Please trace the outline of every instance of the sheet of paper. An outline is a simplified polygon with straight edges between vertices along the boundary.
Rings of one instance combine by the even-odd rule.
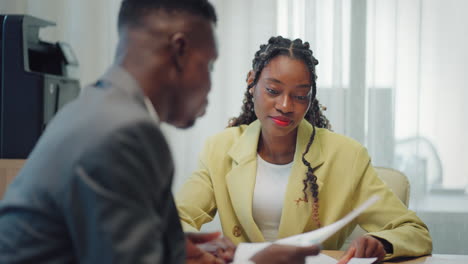
[[[349,262],[346,264],[371,264],[377,260],[377,258],[351,258]]]
[[[320,254],[316,256],[307,257],[306,260],[305,264],[335,264],[339,261],[331,257],[324,254]],[[376,258],[351,258],[349,262],[346,264],[371,264],[378,259]]]
[[[321,253],[316,256],[310,256],[305,259],[305,264],[335,264],[339,261],[327,255]],[[261,250],[272,243],[252,243],[255,245],[248,247],[249,243],[243,243],[239,245],[243,251],[245,257],[246,255],[253,256],[257,252]],[[347,264],[370,264],[377,260],[377,258],[352,258]],[[245,263],[245,260],[249,259],[250,257],[245,258],[237,257],[237,251],[239,250],[239,246],[236,251],[236,256],[235,260],[232,264],[241,263]],[[247,252],[251,250],[254,252]]]
[[[306,246],[323,243],[327,239],[335,233],[340,229],[350,222],[360,214],[366,209],[381,198],[378,196],[374,195],[365,202],[360,206],[351,212],[343,218],[332,224],[316,230],[309,232],[293,236],[278,240],[274,243],[282,244],[286,244],[300,246]]]
[[[338,261],[333,258],[324,254],[320,253],[319,255],[315,256],[311,256],[306,258],[305,264],[336,264],[337,262]]]
[[[313,231],[293,236],[275,241],[274,243],[281,244],[293,245],[298,246],[306,246],[323,243],[327,239],[332,235],[351,221],[379,199],[381,198],[377,196],[373,196],[370,198],[360,206],[351,212],[343,218],[332,224]],[[263,243],[240,243],[237,248],[234,259],[236,262],[240,260],[247,260],[259,251],[272,244],[273,243],[267,242]]]
[[[273,243],[267,242],[263,243],[242,243],[238,244],[234,257],[234,263],[241,262],[249,259],[258,252],[262,250],[268,246],[272,244]]]
[[[249,243],[244,243],[238,246],[243,250],[242,255],[247,256],[251,256],[249,257],[238,257],[237,255],[238,247],[236,251],[236,257],[233,263],[243,263],[243,261],[248,259],[259,251],[272,244],[270,243],[255,243],[255,246],[251,247],[244,247]],[[320,253],[319,255],[315,256],[311,256],[306,258],[305,264],[334,264],[338,263],[338,260],[324,254]],[[347,264],[370,264],[377,260],[377,258],[352,258]],[[249,252],[249,250],[253,250],[253,252]]]

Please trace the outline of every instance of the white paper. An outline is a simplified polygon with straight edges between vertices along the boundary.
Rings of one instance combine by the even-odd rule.
[[[366,209],[381,198],[375,194],[360,206],[351,212],[343,218],[334,223],[316,230],[309,232],[293,236],[278,240],[274,243],[283,244],[293,245],[300,246],[308,246],[322,243],[331,236],[343,227],[350,222],[360,214]]]
[[[346,264],[371,264],[377,260],[377,258],[351,258],[349,262]]]
[[[306,257],[305,264],[335,264],[339,261],[327,255],[320,253],[319,255]],[[244,247],[241,246],[241,250],[243,250],[244,254],[252,254],[249,256],[253,256],[257,252],[270,245],[272,243],[252,243],[256,245],[252,247],[245,247],[249,243],[243,243]],[[378,259],[376,258],[351,258],[347,264],[371,264]],[[241,264],[247,262],[245,261],[251,257],[238,257],[237,254],[238,247],[236,251],[236,258],[232,264],[237,264],[237,263]],[[254,250],[256,252],[247,252],[250,250]]]
[[[273,243],[269,242],[266,242],[264,243],[240,243],[237,247],[235,253],[234,259],[234,263],[238,263],[237,262],[241,263],[242,261],[250,259],[253,256],[258,252],[262,250]]]
[[[319,255],[315,256],[311,256],[306,258],[305,264],[335,264],[339,261],[327,255],[320,253]],[[371,264],[377,260],[377,258],[351,258],[348,262],[347,264]]]
[[[289,237],[275,241],[274,243],[298,246],[308,246],[322,243],[340,229],[350,222],[361,213],[375,202],[381,198],[375,195],[374,195],[356,209],[351,212],[343,218],[332,224],[313,231]],[[250,259],[254,255],[259,251],[272,244],[273,243],[267,242],[262,243],[240,243],[237,248],[234,258],[234,262]],[[357,264],[361,262],[357,262]]]
[[[305,264],[335,264],[338,262],[335,259],[327,255],[320,253],[320,254],[316,256],[312,256],[306,257],[306,259]]]

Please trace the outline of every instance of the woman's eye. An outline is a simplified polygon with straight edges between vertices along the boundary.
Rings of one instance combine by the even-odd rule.
[[[295,96],[295,98],[301,101],[305,101],[308,100],[309,97],[307,95],[305,96]]]
[[[266,91],[271,94],[276,95],[278,94],[278,91],[274,90],[270,88],[266,88]]]

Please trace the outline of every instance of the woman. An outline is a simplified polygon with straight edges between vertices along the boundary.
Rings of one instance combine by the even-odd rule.
[[[248,75],[244,104],[240,116],[231,120],[229,128],[208,140],[201,154],[199,167],[183,186],[177,198],[177,204],[183,227],[187,231],[195,231],[211,220],[218,210],[224,234],[235,243],[270,241],[313,230],[334,223],[376,193],[381,199],[357,218],[353,223],[340,230],[323,244],[325,249],[339,249],[357,223],[370,233],[352,242],[349,253],[357,257],[376,257],[380,259],[404,256],[416,256],[431,253],[432,243],[427,228],[413,212],[408,210],[377,176],[371,164],[366,149],[357,142],[328,130],[328,120],[321,114],[316,95],[316,76],[315,67],[318,63],[308,45],[299,39],[293,41],[280,37],[272,37],[266,45],[261,45],[254,58],[252,68]]]

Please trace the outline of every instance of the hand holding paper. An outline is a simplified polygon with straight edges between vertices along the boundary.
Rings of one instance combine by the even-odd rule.
[[[347,263],[350,258],[363,258],[376,257],[380,261],[384,259],[387,252],[384,246],[384,242],[372,236],[366,235],[357,238],[353,240],[346,253],[338,263],[338,264],[342,264]]]

